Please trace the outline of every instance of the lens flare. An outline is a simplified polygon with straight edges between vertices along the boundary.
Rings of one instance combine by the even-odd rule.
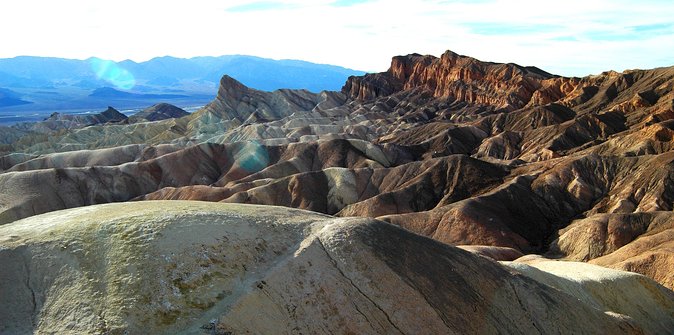
[[[116,63],[112,61],[95,58],[91,58],[90,63],[91,67],[98,79],[103,80],[115,86],[116,88],[128,90],[133,88],[136,83],[135,79],[132,73],[121,67]]]
[[[260,171],[268,166],[269,162],[269,156],[267,151],[262,145],[255,141],[251,141],[246,143],[236,155],[235,157],[238,162],[240,167],[250,173],[254,173]]]

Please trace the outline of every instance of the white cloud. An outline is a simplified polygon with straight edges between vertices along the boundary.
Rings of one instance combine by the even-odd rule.
[[[83,58],[94,56],[119,60],[129,58],[139,61],[162,55],[185,57],[203,55],[246,54],[275,58],[291,58],[339,65],[372,71],[385,71],[392,56],[414,52],[439,55],[447,49],[486,60],[535,65],[549,71],[567,75],[584,75],[610,69],[641,68],[672,65],[674,57],[674,1],[644,1],[638,2],[599,0],[569,0],[564,2],[537,0],[448,1],[430,0],[389,1],[375,0],[341,7],[332,6],[333,0],[234,1],[194,0],[188,2],[160,1],[9,0],[0,3],[0,31],[4,31],[0,58],[22,54]],[[235,6],[246,10],[232,11]]]

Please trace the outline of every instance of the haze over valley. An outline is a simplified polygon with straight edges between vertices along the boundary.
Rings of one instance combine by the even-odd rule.
[[[304,89],[315,92],[326,90],[338,90],[349,75],[360,75],[365,72],[338,67],[291,60],[274,60],[248,56],[221,56],[184,59],[169,57],[161,57],[138,63],[129,60],[120,62],[91,58],[83,60],[37,57],[17,57],[9,59],[0,59],[0,124],[12,124],[24,121],[41,121],[53,112],[70,113],[93,113],[101,111],[110,106],[124,110],[129,110],[129,114],[158,102],[167,102],[187,108],[206,105],[213,97],[222,74],[226,73],[254,88],[269,91],[283,88]]]

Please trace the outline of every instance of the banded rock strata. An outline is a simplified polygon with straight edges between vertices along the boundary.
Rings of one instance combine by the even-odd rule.
[[[448,52],[440,57],[413,55],[395,57],[388,72],[349,78],[341,92],[314,93],[300,90],[256,91],[224,76],[215,100],[203,109],[183,118],[133,124],[98,125],[61,133],[35,134],[9,133],[2,138],[0,219],[3,223],[54,210],[101,203],[140,200],[185,199],[288,206],[334,215],[378,218],[445,243],[456,245],[484,245],[593,263],[642,273],[674,289],[670,223],[674,204],[672,169],[674,128],[674,68],[612,72],[580,78],[558,77],[536,68],[485,62]]]

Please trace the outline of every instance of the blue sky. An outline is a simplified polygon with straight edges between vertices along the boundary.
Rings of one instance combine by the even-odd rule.
[[[2,42],[0,57],[23,55],[51,56],[83,59],[93,56],[116,60],[130,59],[141,61],[160,56],[189,57],[207,55],[244,54],[279,59],[300,59],[320,63],[334,64],[367,71],[385,71],[392,56],[411,53],[439,55],[447,49],[483,60],[533,65],[557,74],[581,76],[611,69],[618,70],[674,65],[674,1],[569,0],[565,1],[527,0],[282,0],[252,1],[193,0],[189,1],[129,0],[5,0],[0,3]]]

